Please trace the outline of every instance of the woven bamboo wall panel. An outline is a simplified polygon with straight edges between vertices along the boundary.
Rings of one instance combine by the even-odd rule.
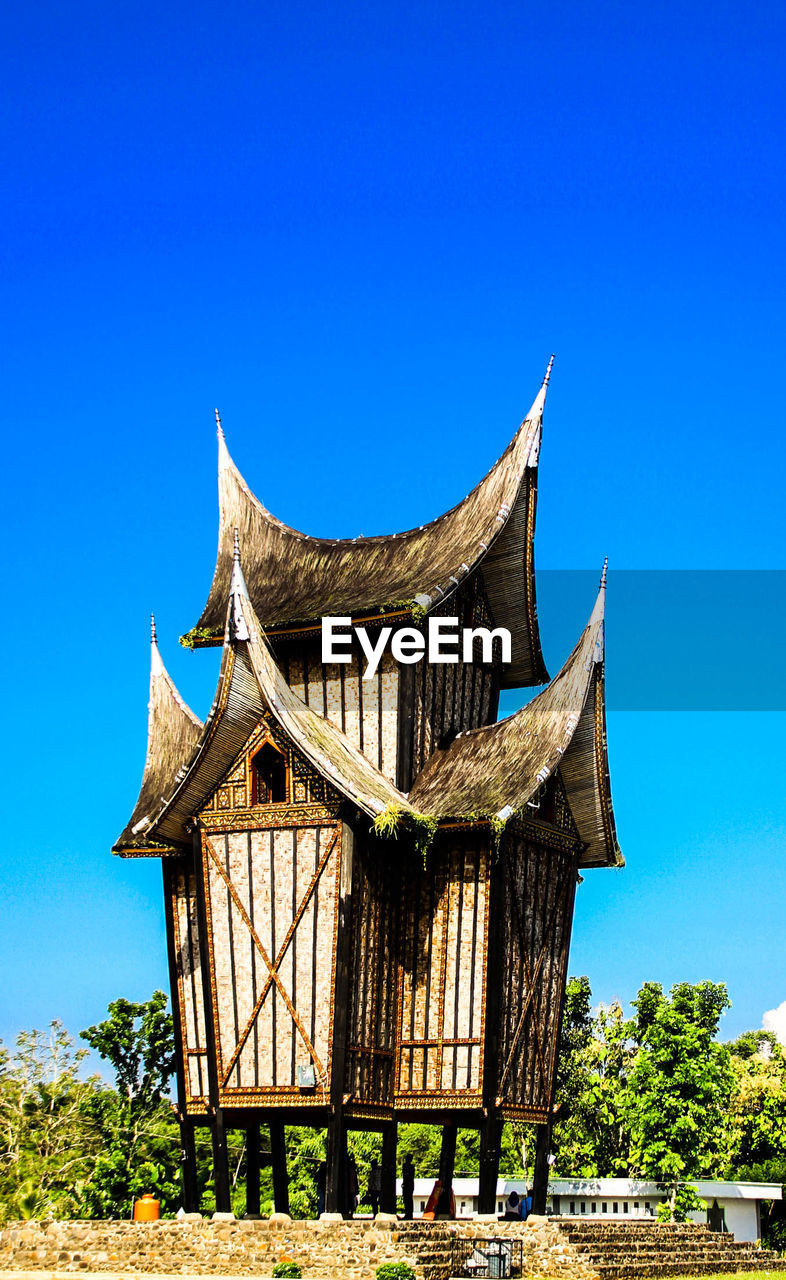
[[[352,936],[346,1091],[352,1102],[370,1106],[390,1106],[392,1102],[395,1041],[398,914],[400,893],[398,877],[376,848],[357,857],[353,881]]]
[[[185,1070],[186,1102],[207,1103],[208,1085],[205,1027],[204,996],[200,955],[196,887],[196,878],[192,871],[181,870],[175,874],[172,881],[173,893],[168,909],[173,911],[174,921],[175,956],[183,1056]]]
[[[479,1094],[482,1086],[482,1058],[488,919],[489,856],[487,850],[458,846],[435,853],[434,873],[411,878],[404,892],[397,1083],[397,1096],[402,1104],[430,1095],[444,1094],[447,1101]]]
[[[538,843],[512,830],[503,841],[501,873],[504,881],[503,917],[505,936],[502,954],[500,1062],[499,1097],[506,1114],[543,1119],[547,1116],[556,1058],[560,1012],[566,972],[576,879],[576,853]]]

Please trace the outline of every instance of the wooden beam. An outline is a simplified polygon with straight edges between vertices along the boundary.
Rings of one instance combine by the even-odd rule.
[[[199,1211],[199,1199],[194,1124],[192,1119],[183,1116],[180,1121],[181,1149],[181,1167],[183,1190],[183,1207],[186,1213],[194,1213]]]
[[[259,1216],[261,1207],[260,1190],[260,1125],[258,1121],[248,1123],[246,1134],[246,1215]]]
[[[326,1169],[326,1197],[325,1208],[328,1213],[346,1212],[346,1128],[343,1111],[347,1036],[350,995],[350,971],[353,875],[354,869],[354,831],[344,822],[341,829],[341,859],[336,946],[333,1033],[330,1060],[330,1093],[331,1115],[328,1126]]]
[[[347,1195],[346,1191],[347,1181],[347,1131],[342,1108],[338,1108],[337,1112],[331,1116],[327,1128],[326,1159],[326,1179],[325,1212],[332,1214],[346,1212]]]
[[[273,1117],[269,1122],[275,1212],[289,1214],[289,1186],[286,1153],[285,1130],[283,1120],[278,1117]]]
[[[204,1002],[208,1075],[209,1122],[211,1131],[213,1154],[213,1179],[217,1212],[229,1212],[231,1207],[228,1156],[223,1112],[220,1105],[216,1039],[217,1013],[213,1003],[210,959],[207,937],[207,908],[201,832],[197,829],[194,835],[194,856],[201,970]]]
[[[439,1177],[441,1184],[441,1189],[436,1211],[438,1216],[443,1215],[451,1216],[452,1183],[454,1170],[457,1134],[457,1125],[453,1122],[443,1126],[440,1158]]]
[[[395,1214],[397,1209],[396,1184],[397,1160],[397,1122],[393,1121],[383,1126],[382,1137],[381,1174],[381,1188],[380,1207],[382,1212]]]
[[[213,1150],[214,1180],[216,1212],[229,1212],[231,1208],[230,1184],[228,1154],[223,1109],[217,1106],[211,1120],[211,1130]]]
[[[549,1168],[548,1157],[550,1151],[553,1123],[553,1116],[546,1123],[537,1126],[536,1145],[534,1168],[533,1187],[532,1212],[536,1214],[545,1214],[547,1201]]]
[[[484,1119],[480,1132],[479,1184],[478,1207],[478,1214],[493,1214],[496,1210],[496,1198],[501,1150],[502,1124],[493,1111]]]
[[[172,865],[162,858],[162,868],[168,964],[175,1049],[177,1108],[180,1124],[181,1154],[181,1168],[183,1205],[186,1212],[197,1212],[199,1202],[193,1120],[187,1119],[187,1092],[185,1047],[185,1028],[181,1018],[179,977],[177,967],[174,914],[177,908],[175,898],[175,886],[180,864]]]
[[[564,1013],[567,978],[567,969],[576,887],[578,880],[578,852],[575,861],[566,871],[568,878],[564,943],[560,959],[559,992],[559,1006],[555,1030],[556,1042],[553,1061],[553,1067],[547,1101],[549,1118],[545,1125],[538,1126],[533,1184],[533,1199],[532,1212],[545,1215],[548,1192],[549,1158],[554,1120],[554,1108],[559,1060],[559,1044]]]

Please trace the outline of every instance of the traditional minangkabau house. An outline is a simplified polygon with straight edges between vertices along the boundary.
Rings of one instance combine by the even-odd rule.
[[[217,693],[204,725],[183,703],[162,664],[153,634],[148,750],[139,800],[114,852],[161,859],[177,1052],[177,1105],[183,1139],[185,1204],[196,1208],[194,1125],[210,1126],[218,1210],[230,1208],[226,1129],[248,1131],[248,1210],[259,1209],[260,1124],[269,1125],[276,1208],[288,1209],[284,1123],[327,1126],[326,1210],[345,1209],[346,1135],[352,1127],[382,1131],[383,1208],[395,1208],[396,1128],[399,1119],[441,1124],[443,1192],[449,1193],[457,1126],[480,1129],[480,1211],[494,1211],[502,1123],[510,1118],[540,1125],[536,1197],[545,1201],[545,1171],[554,1102],[556,1057],[576,886],[583,868],[621,865],[609,790],[604,707],[604,580],[587,625],[560,673],[518,713],[497,722],[499,690],[546,683],[535,608],[533,545],[538,460],[548,372],[541,391],[504,455],[466,499],[436,521],[402,534],[342,541],[316,539],[281,524],[253,497],[229,456],[219,422],[220,533],[217,565],[205,610],[184,644],[224,646]],[[387,650],[374,678],[362,679],[364,662],[354,631],[351,663],[322,664],[321,618],[347,616],[372,634],[382,626],[423,628],[435,613],[467,627],[506,627],[512,635],[510,663],[488,662],[477,639],[468,659],[445,665],[397,663]]]

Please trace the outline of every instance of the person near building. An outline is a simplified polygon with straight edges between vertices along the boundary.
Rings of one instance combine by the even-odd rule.
[[[379,1213],[381,1194],[381,1168],[377,1159],[372,1159],[370,1165],[367,1195],[372,1211],[372,1215],[375,1216]]]
[[[521,1199],[516,1191],[512,1190],[508,1196],[504,1204],[504,1208],[503,1219],[507,1221],[521,1221],[522,1211]]]

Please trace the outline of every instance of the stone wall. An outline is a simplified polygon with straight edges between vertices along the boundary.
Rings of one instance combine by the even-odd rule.
[[[533,1217],[526,1225],[479,1221],[424,1223],[387,1219],[344,1221],[292,1221],[282,1216],[269,1221],[195,1220],[148,1223],[83,1221],[70,1222],[34,1221],[11,1224],[0,1230],[0,1271],[34,1271],[254,1276],[270,1276],[274,1265],[284,1259],[300,1263],[306,1280],[339,1280],[373,1280],[375,1269],[385,1261],[409,1261],[421,1280],[439,1280],[450,1275],[451,1249],[455,1237],[511,1236],[524,1242],[524,1275],[572,1280],[593,1280],[595,1273],[555,1223]]]

